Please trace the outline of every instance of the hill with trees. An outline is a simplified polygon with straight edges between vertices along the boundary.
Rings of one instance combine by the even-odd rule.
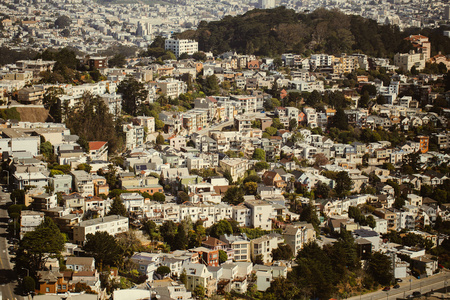
[[[321,53],[336,54],[358,52],[377,57],[391,57],[398,52],[406,52],[412,49],[410,43],[403,40],[407,35],[422,33],[419,29],[412,28],[402,33],[397,26],[385,25],[379,25],[376,21],[353,15],[347,15],[337,10],[318,9],[311,13],[298,13],[283,6],[268,10],[255,9],[237,17],[226,16],[220,21],[207,22],[201,21],[197,30],[189,30],[177,35],[178,38],[196,39],[199,43],[199,49],[203,51],[212,51],[215,55],[232,50],[241,53],[275,57],[284,53],[290,52],[307,55],[314,53]],[[450,52],[450,41],[443,36],[441,31],[446,29],[427,29],[423,33],[430,37],[433,55],[440,51],[446,53]]]

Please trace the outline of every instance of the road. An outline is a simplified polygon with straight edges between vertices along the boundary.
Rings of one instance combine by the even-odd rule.
[[[10,246],[7,241],[7,229],[8,221],[7,204],[11,201],[8,194],[4,193],[0,190],[0,290],[2,294],[3,300],[10,299],[8,300],[17,299],[23,299],[22,297],[15,294],[14,292],[17,285],[16,275],[12,269],[12,266],[10,262],[10,257],[8,251],[8,247]]]
[[[411,283],[409,280],[409,278],[404,280],[404,282],[399,283],[400,288],[396,289],[391,288],[391,290],[386,292],[381,290],[379,291],[363,295],[349,298],[347,299],[356,300],[360,299],[363,300],[375,300],[379,299],[394,300],[398,298],[406,297],[411,294],[415,291],[421,292],[423,294],[431,291],[432,290],[437,290],[445,287],[449,285],[450,281],[450,271],[444,271],[439,274],[429,277],[421,279],[413,278]]]

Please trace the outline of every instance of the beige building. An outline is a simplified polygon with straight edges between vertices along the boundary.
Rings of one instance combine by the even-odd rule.
[[[388,224],[387,225],[388,232],[390,230],[397,230],[397,217],[396,213],[386,209],[376,209],[374,212],[375,215],[383,219],[387,220]]]
[[[128,218],[117,215],[113,215],[100,218],[88,220],[82,222],[74,226],[73,231],[73,235],[74,243],[81,245],[86,241],[86,235],[90,234],[94,234],[97,232],[104,231],[111,235],[115,235],[124,232],[128,231],[129,227],[129,222]]]
[[[27,104],[42,104],[43,97],[45,92],[43,88],[33,87],[28,87],[22,89],[18,91],[18,100],[20,103]]]
[[[33,79],[33,72],[29,71],[20,71],[16,72],[13,72],[5,74],[3,77],[4,80],[17,80],[24,81],[27,83],[31,83]]]
[[[404,71],[410,71],[413,66],[419,71],[424,69],[426,61],[425,56],[423,53],[415,53],[411,52],[413,53],[397,53],[394,57],[394,62],[395,66]]]
[[[245,176],[245,173],[248,169],[248,164],[247,160],[239,158],[230,158],[219,161],[219,165],[221,169],[222,172],[229,172],[234,181],[238,180],[237,179]]]
[[[250,240],[244,235],[240,236],[228,235],[222,235],[221,237],[220,235],[220,240],[228,244],[228,247],[234,250],[234,260],[238,262],[240,261],[249,262],[251,259],[251,253]]]
[[[284,243],[284,240],[282,236],[278,234],[268,234],[256,239],[250,240],[251,248],[251,257],[254,262],[259,254],[261,256],[264,263],[268,263],[272,262],[272,250],[278,248],[279,245]]]
[[[292,249],[295,256],[302,248],[304,244],[316,240],[316,233],[314,227],[309,223],[305,223],[298,225],[287,225],[283,233],[283,235],[286,244],[290,245]]]
[[[207,268],[204,264],[192,263],[189,262],[183,265],[183,268],[186,272],[186,289],[189,291],[194,291],[196,287],[200,285],[205,288],[205,294],[209,297],[216,293],[217,289],[217,280],[213,276],[213,275]]]

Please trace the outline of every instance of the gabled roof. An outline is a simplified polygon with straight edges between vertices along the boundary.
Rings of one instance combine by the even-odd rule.
[[[107,142],[101,141],[92,141],[94,142],[89,142],[89,150],[94,151],[101,149],[103,146],[107,144]]]
[[[202,240],[202,244],[211,247],[224,246],[228,245],[226,243],[216,238],[208,236],[203,242]]]

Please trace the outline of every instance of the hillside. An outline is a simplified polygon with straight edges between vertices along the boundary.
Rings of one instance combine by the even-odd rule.
[[[251,54],[275,57],[283,53],[290,52],[307,55],[311,53],[322,53],[335,54],[359,52],[378,57],[392,57],[397,52],[405,52],[411,49],[411,45],[402,39],[410,34],[417,34],[421,31],[413,28],[401,33],[397,26],[379,25],[375,21],[352,15],[346,15],[336,10],[319,9],[309,14],[300,13],[281,7],[269,10],[256,9],[235,17],[227,16],[219,21],[207,22],[201,21],[196,31],[191,30],[178,34],[177,38],[188,38],[197,40],[201,51],[211,51],[215,54],[233,50],[239,53]],[[442,35],[442,29],[425,32],[429,34],[433,48],[433,54],[439,51],[450,53],[450,40]]]
[[[49,115],[49,111],[44,108],[27,107],[21,106],[23,107],[16,107],[17,112],[19,112],[21,121],[36,122],[44,122],[48,121]]]

